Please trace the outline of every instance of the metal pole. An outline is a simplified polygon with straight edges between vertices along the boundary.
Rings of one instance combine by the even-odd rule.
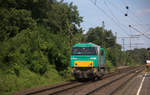
[[[131,49],[131,40],[132,36],[131,34],[130,41],[130,51]],[[131,31],[130,26],[129,28],[130,33]]]
[[[122,39],[123,43],[123,51],[125,51],[124,42],[125,39],[124,38]]]
[[[116,41],[117,43],[117,32],[115,32]]]

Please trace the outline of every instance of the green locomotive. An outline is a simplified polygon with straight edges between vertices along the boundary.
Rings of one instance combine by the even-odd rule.
[[[70,64],[70,65],[72,68],[72,70],[71,70],[76,79],[81,79],[90,78],[92,79],[97,77],[98,78],[102,77],[104,75],[105,69],[105,50],[99,46],[93,43],[79,43],[75,44],[72,48],[72,51],[70,59],[71,59]]]

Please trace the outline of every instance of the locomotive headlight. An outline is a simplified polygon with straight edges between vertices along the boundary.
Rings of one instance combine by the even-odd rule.
[[[89,65],[92,66],[92,63]]]
[[[94,56],[93,58],[89,58],[92,59],[96,59]]]
[[[76,62],[75,64],[76,68],[78,66]]]

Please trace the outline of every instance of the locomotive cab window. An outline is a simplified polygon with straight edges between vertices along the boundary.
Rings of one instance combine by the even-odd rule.
[[[97,51],[96,47],[76,47],[72,48],[72,55],[97,55]]]

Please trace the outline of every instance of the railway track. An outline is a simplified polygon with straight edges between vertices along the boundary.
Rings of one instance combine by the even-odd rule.
[[[127,73],[121,76],[106,83],[102,85],[101,85],[94,89],[86,93],[85,95],[113,95],[119,88],[125,84],[131,79],[142,71],[144,70],[142,69],[138,70],[134,70]]]
[[[53,87],[48,87],[34,90],[21,92],[19,93],[13,94],[16,95],[90,95],[94,93],[98,90],[105,87],[106,85],[110,84],[114,82],[120,78],[120,79],[124,77],[125,76],[129,75],[129,71],[130,73],[135,71],[135,68],[130,68],[132,67],[120,70],[117,70],[117,72],[109,73],[108,73],[105,75],[104,76],[102,79],[93,81],[81,82],[74,81],[72,82],[68,82],[63,84],[57,85]],[[83,91],[83,93],[82,93],[78,94],[80,93],[75,94],[76,92],[80,92],[82,88],[87,88],[85,87],[91,88],[89,87],[95,88],[95,89]],[[105,83],[106,83],[104,87],[104,83],[102,86],[99,87],[95,86],[97,87],[92,87],[92,85],[102,83],[100,82]],[[110,81],[110,79],[114,78],[112,77],[117,77],[118,79],[111,81],[111,83],[108,83],[106,80]],[[125,73],[128,72],[127,74]],[[139,68],[138,66],[137,68]],[[104,81],[106,82],[103,82]]]
[[[106,89],[105,87],[109,87],[109,85],[115,82],[120,80],[121,79],[125,79],[123,78],[131,74],[132,73],[133,73],[139,69],[138,67],[137,69],[131,70],[126,73],[127,72],[123,72],[115,75],[116,76],[111,76],[103,79],[99,81],[91,82],[93,83],[88,84],[78,87],[74,88],[70,90],[66,89],[65,91],[53,93],[54,94],[47,94],[50,95],[94,95],[92,94],[97,95],[108,95],[110,94],[106,94],[107,90],[111,90],[109,89],[108,88],[105,93],[104,91],[103,94],[100,94],[96,92],[102,89],[100,88]]]
[[[75,84],[78,82],[74,80],[73,81],[67,82],[60,84],[50,87],[49,86],[40,88],[29,89],[27,90],[21,91],[17,93],[13,94],[14,95],[29,95],[36,94],[50,90],[53,90],[54,89],[63,87]]]

